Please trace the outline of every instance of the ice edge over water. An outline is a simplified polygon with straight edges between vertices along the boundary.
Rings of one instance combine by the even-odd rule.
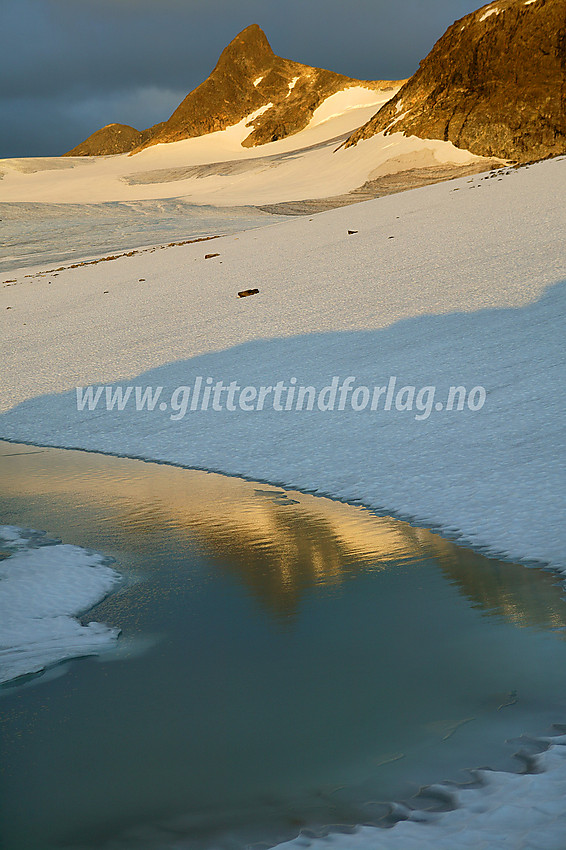
[[[11,526],[0,526],[0,549],[9,556],[0,562],[0,685],[26,675],[37,673],[52,665],[74,658],[97,654],[114,646],[120,633],[119,629],[95,622],[83,625],[75,618],[99,602],[121,582],[121,576],[109,566],[112,559],[78,546],[65,544],[46,538],[43,532]]]
[[[305,830],[293,840],[277,845],[278,850],[294,850],[298,848],[336,848],[340,850],[446,850],[494,850],[503,846],[519,850],[563,850],[566,840],[566,734],[534,739],[533,743],[546,748],[544,752],[534,755],[518,754],[527,760],[528,773],[519,774],[485,769],[472,771],[472,781],[468,787],[449,782],[423,788],[423,794],[450,811],[438,811],[415,809],[403,804],[392,804],[391,818],[397,821],[390,830],[368,825],[353,827],[331,827],[326,835],[317,836]]]

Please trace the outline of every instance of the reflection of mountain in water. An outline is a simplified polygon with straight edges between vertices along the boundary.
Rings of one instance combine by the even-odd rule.
[[[554,574],[537,569],[531,569],[507,562],[484,558],[469,550],[460,548],[456,560],[453,545],[436,536],[433,542],[435,556],[440,567],[449,580],[458,586],[461,592],[477,607],[484,609],[486,616],[499,616],[519,627],[536,627],[548,629],[560,629],[566,627],[566,609],[561,582]]]
[[[475,605],[518,626],[558,629],[566,626],[566,610],[560,589],[553,574],[485,558],[426,531],[386,517],[377,517],[362,508],[219,475],[87,453],[50,449],[38,454],[13,457],[14,446],[0,445],[0,499],[44,498],[47,517],[51,502],[68,503],[70,513],[79,515],[81,506],[99,505],[103,512],[120,518],[130,537],[132,551],[143,557],[149,537],[174,539],[180,546],[196,547],[221,569],[237,577],[265,609],[279,617],[295,614],[305,593],[319,588],[336,586],[364,572],[389,569],[425,559],[434,559],[443,573]],[[139,585],[128,592],[146,594],[150,588]],[[185,583],[191,578],[188,569],[178,580]]]
[[[245,583],[251,593],[273,613],[289,615],[296,612],[301,598],[310,588],[339,585],[346,579],[369,569],[385,569],[393,562],[398,563],[424,555],[423,548],[410,539],[415,529],[386,519],[374,517],[361,509],[343,505],[337,507],[325,500],[294,494],[291,500],[281,492],[256,491],[257,503],[245,504],[241,503],[226,516],[221,531],[216,525],[211,536],[210,526],[199,524],[192,532],[210,556]]]

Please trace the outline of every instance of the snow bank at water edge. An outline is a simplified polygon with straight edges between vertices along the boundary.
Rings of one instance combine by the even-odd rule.
[[[430,788],[431,796],[435,795],[455,809],[442,813],[415,810],[402,805],[393,809],[401,821],[389,830],[368,826],[357,827],[349,834],[335,832],[319,838],[303,834],[294,840],[278,845],[277,850],[388,850],[490,850],[507,847],[511,850],[563,850],[566,843],[566,735],[540,741],[550,745],[546,752],[532,758],[531,774],[517,774],[479,770],[473,772],[477,787],[462,790],[456,785],[439,785]]]
[[[0,550],[8,557],[0,562],[0,684],[25,675],[39,672],[47,667],[72,658],[97,654],[114,646],[120,631],[95,621],[83,626],[75,617],[93,607],[121,582],[121,576],[109,566],[111,559],[77,546],[63,544],[45,538],[41,532],[9,526],[0,526]]]

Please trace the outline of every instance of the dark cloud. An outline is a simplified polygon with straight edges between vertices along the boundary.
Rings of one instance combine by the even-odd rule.
[[[104,124],[118,121],[142,128],[167,118],[184,95],[207,77],[224,46],[245,26],[256,22],[264,29],[276,53],[297,61],[328,68],[357,78],[394,79],[410,76],[449,24],[482,4],[473,0],[253,0],[39,0],[2,0],[2,27],[0,31],[0,156],[54,155],[67,150]]]

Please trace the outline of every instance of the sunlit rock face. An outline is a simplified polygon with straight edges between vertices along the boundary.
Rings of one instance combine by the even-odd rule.
[[[251,25],[234,38],[224,50],[210,76],[186,97],[168,120],[143,131],[119,124],[113,124],[99,130],[67,154],[71,156],[102,155],[135,151],[154,144],[177,141],[223,130],[260,110],[265,110],[249,124],[250,132],[243,145],[249,147],[284,138],[305,128],[317,107],[331,95],[351,86],[359,85],[360,81],[326,70],[316,68],[279,57],[273,53],[267,37],[258,25]],[[371,89],[386,90],[393,82],[367,81],[362,84]]]
[[[369,122],[353,134],[348,143],[353,144],[383,131],[449,141],[476,154],[523,162],[560,154],[566,151],[566,0],[497,0],[455,22],[435,45],[418,70],[393,99],[383,106]]]
[[[65,156],[89,156],[118,154],[130,151],[142,144],[148,136],[148,131],[140,131],[129,125],[113,123],[98,130]]]

